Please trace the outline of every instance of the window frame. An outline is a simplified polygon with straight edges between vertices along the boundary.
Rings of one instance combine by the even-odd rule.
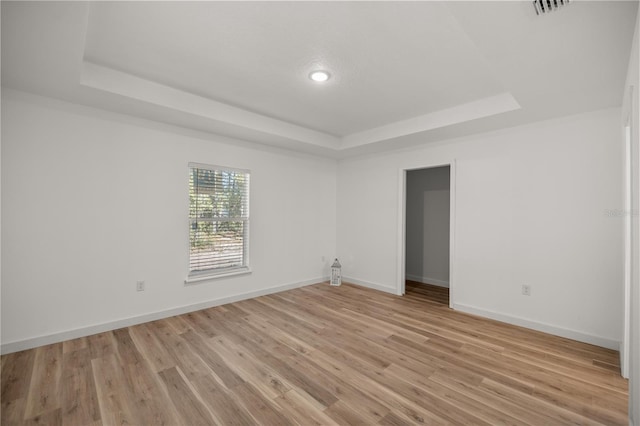
[[[203,281],[251,273],[250,264],[249,248],[250,232],[250,202],[251,172],[247,169],[241,169],[202,163],[189,162],[187,169],[187,237],[188,259],[187,266],[188,272],[185,280],[185,284],[196,283]],[[191,198],[190,181],[193,169],[206,170],[217,172],[226,172],[240,174],[244,174],[246,179],[246,216],[225,218],[221,221],[233,221],[233,219],[243,222],[243,236],[242,265],[229,267],[214,268],[203,270],[191,270],[191,230],[194,219],[191,216]],[[211,221],[216,222],[215,217]]]

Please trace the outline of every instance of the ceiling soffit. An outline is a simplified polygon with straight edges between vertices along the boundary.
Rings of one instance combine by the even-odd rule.
[[[24,4],[2,2],[2,85],[212,133],[329,156],[351,155],[430,141],[432,136],[465,134],[573,113],[619,105],[637,9],[637,2],[574,2],[560,12],[537,18],[527,2],[89,2],[51,2]],[[327,85],[316,85],[307,79],[310,69],[326,67],[334,74]]]

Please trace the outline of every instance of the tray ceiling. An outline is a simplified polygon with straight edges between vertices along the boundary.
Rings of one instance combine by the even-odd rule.
[[[2,86],[18,89],[215,134],[330,156],[350,155],[412,145],[574,113],[620,105],[635,20],[637,2],[598,2],[576,1],[554,13],[537,17],[530,1],[498,2],[90,2],[2,2]],[[312,83],[308,72],[320,68],[329,70],[333,77],[325,84]]]

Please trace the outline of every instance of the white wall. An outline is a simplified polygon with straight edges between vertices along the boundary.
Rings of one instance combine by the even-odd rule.
[[[622,272],[619,261],[622,257],[621,218],[607,216],[606,211],[621,206],[620,178],[621,174],[620,108],[588,113],[425,146],[417,149],[339,161],[338,170],[338,253],[342,261],[344,279],[394,293],[398,292],[400,170],[419,168],[431,164],[445,164],[456,161],[455,187],[456,199],[452,288],[456,308],[618,349],[621,333]],[[521,284],[531,285],[532,296],[521,295]]]
[[[450,209],[449,166],[407,171],[406,186],[406,278],[415,281],[449,287],[449,221]]]
[[[640,228],[639,220],[640,202],[640,108],[638,96],[638,87],[640,83],[640,67],[639,63],[640,49],[639,33],[640,21],[640,10],[636,19],[636,24],[629,64],[624,96],[628,96],[630,90],[631,98],[624,99],[623,124],[627,122],[629,116],[631,123],[631,177],[632,183],[631,212],[624,212],[630,215],[631,221],[631,281],[630,308],[631,316],[630,320],[629,393],[629,416],[631,425],[640,425],[640,267],[640,246],[639,242]]]
[[[319,281],[328,276],[328,263],[335,255],[336,204],[336,161],[255,146],[241,141],[218,142],[190,136],[139,119],[135,124],[129,118],[11,91],[2,90],[2,344],[6,351],[119,325],[179,311],[235,298]],[[184,286],[188,265],[188,180],[187,165],[190,161],[251,170],[251,221],[250,254],[252,274]],[[146,292],[135,292],[136,280],[146,280]]]

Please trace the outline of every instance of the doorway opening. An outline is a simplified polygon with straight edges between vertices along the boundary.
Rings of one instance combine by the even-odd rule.
[[[409,295],[414,294],[438,304],[452,306],[450,291],[451,285],[452,217],[451,176],[452,166],[448,164],[405,171],[404,198],[404,279],[405,293]]]

